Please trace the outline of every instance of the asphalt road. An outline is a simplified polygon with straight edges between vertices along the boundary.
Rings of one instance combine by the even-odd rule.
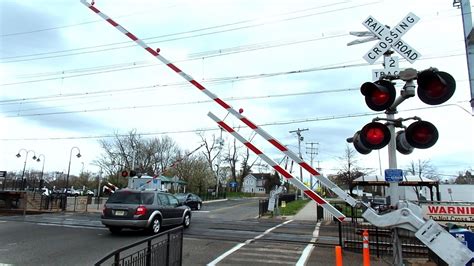
[[[258,201],[254,199],[241,199],[205,204],[202,210],[193,212],[192,223],[191,227],[185,231],[183,251],[183,265],[205,265],[214,263],[218,265],[293,265],[297,262],[311,238],[314,224],[291,221],[282,222],[269,219],[258,219]],[[21,216],[0,216],[0,264],[27,265],[91,265],[107,254],[118,248],[135,242],[149,236],[144,232],[127,230],[118,235],[113,235],[100,224],[99,213],[80,214],[76,213],[61,213]]]

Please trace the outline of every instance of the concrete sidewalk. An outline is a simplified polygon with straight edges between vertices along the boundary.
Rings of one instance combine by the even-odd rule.
[[[317,221],[316,210],[317,203],[313,200],[310,200],[297,214],[292,217],[292,219],[300,221],[312,221],[316,222]]]

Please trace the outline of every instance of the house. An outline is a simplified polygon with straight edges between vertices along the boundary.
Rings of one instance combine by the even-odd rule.
[[[167,191],[171,192],[172,191],[176,193],[179,192],[185,192],[186,188],[187,182],[182,180],[178,177],[177,176],[171,177],[169,177],[161,175],[160,177],[161,183],[161,190],[163,191]]]
[[[244,177],[242,187],[242,192],[251,193],[265,194],[266,192],[265,188],[265,184],[268,178],[270,178],[271,174],[269,173],[251,173]]]

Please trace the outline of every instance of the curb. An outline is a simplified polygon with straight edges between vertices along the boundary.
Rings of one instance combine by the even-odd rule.
[[[206,203],[219,202],[226,201],[229,199],[225,198],[227,199],[212,200],[207,201],[203,201],[202,203]]]

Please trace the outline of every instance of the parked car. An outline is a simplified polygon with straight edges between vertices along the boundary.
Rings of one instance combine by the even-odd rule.
[[[144,229],[153,234],[157,233],[161,230],[162,226],[171,225],[178,225],[182,224],[185,227],[189,227],[191,222],[191,209],[187,206],[181,205],[176,197],[170,194],[158,191],[144,190],[121,189],[116,191],[110,196],[104,206],[103,212],[101,216],[101,222],[113,233],[119,233],[123,228],[136,229]]]
[[[79,190],[80,195],[85,196],[94,196],[94,192],[90,190]]]
[[[76,190],[72,188],[70,189],[66,189],[66,192],[67,196],[72,196],[76,197],[80,195],[80,191],[78,190]]]
[[[202,207],[202,199],[198,196],[192,193],[178,193],[174,195],[177,197],[181,204],[183,204],[190,207],[191,209],[196,210],[200,210]]]

